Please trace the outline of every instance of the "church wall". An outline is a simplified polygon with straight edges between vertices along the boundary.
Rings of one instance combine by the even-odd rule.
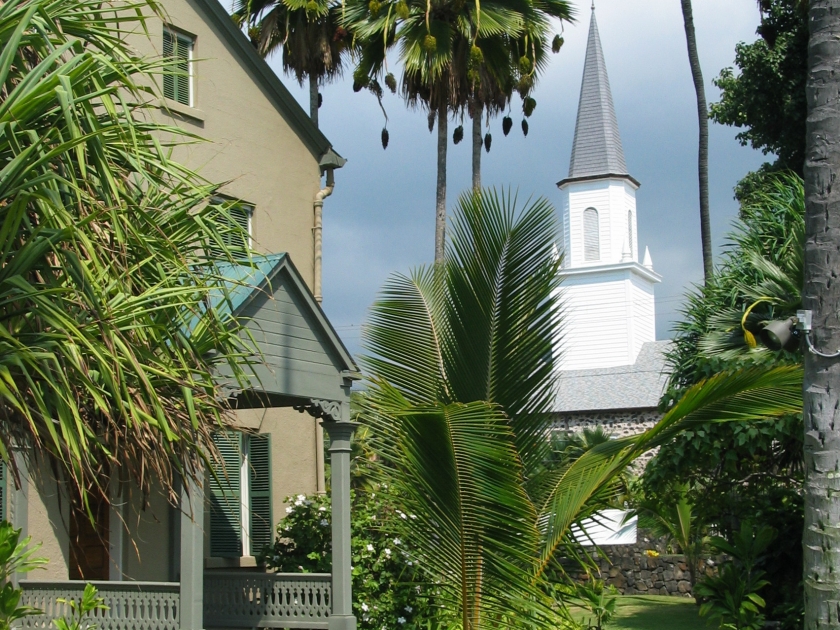
[[[630,338],[630,349],[634,363],[643,344],[655,340],[656,336],[655,327],[655,311],[654,286],[650,281],[631,274],[629,284],[631,296],[631,312],[632,334]]]
[[[626,269],[564,278],[561,290],[561,298],[564,304],[564,327],[561,333],[563,344],[559,369],[568,370],[613,367],[632,363],[628,332],[629,319],[627,294],[629,287],[629,273]]]

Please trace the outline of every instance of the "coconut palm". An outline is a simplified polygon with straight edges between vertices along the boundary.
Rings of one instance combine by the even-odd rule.
[[[220,362],[243,378],[239,362],[244,352],[237,324],[208,303],[226,304],[226,286],[203,252],[214,250],[230,253],[205,204],[216,188],[169,159],[173,143],[186,140],[183,131],[150,121],[144,103],[154,96],[152,74],[166,67],[166,61],[138,59],[119,34],[143,26],[141,16],[157,9],[156,3],[126,3],[120,13],[96,0],[9,0],[0,5],[0,164],[1,269],[0,274],[0,414],[0,456],[15,469],[12,447],[44,456],[84,498],[89,489],[105,497],[109,475],[120,474],[148,492],[153,478],[174,493],[174,474],[197,475],[212,449],[211,430],[227,424],[224,403],[211,374]]]
[[[317,127],[320,102],[319,87],[341,75],[343,56],[347,48],[348,39],[346,30],[339,24],[341,15],[341,3],[334,0],[237,0],[233,17],[240,25],[245,25],[252,40],[261,56],[266,57],[278,49],[282,50],[283,71],[293,75],[301,86],[307,79],[309,84],[310,116]]]
[[[840,331],[836,325],[837,305],[840,301],[840,285],[835,281],[836,271],[840,265],[840,190],[828,183],[840,169],[838,146],[840,142],[840,110],[834,96],[840,88],[840,57],[832,45],[840,34],[840,12],[836,0],[812,0],[808,5],[810,33],[806,89],[808,108],[805,166],[805,243],[802,306],[813,311],[813,340],[817,349],[829,355],[840,349]],[[837,354],[827,357],[806,351],[804,394],[804,425],[806,481],[804,485],[805,525],[803,539],[806,630],[838,626],[836,602],[840,600],[840,543],[835,524],[840,522],[840,481],[836,472],[840,463],[840,430],[835,393],[840,382],[840,359]]]
[[[513,625],[526,614],[552,621],[540,590],[545,575],[564,551],[576,545],[571,528],[607,505],[625,468],[640,454],[665,442],[684,427],[712,419],[723,421],[776,415],[800,408],[801,373],[794,368],[737,373],[713,380],[690,391],[655,428],[640,436],[598,442],[557,466],[544,465],[551,454],[551,411],[554,391],[553,352],[562,317],[557,291],[559,261],[553,249],[557,231],[554,209],[542,199],[525,205],[519,212],[516,197],[487,190],[462,196],[455,210],[444,262],[390,279],[374,305],[364,334],[368,355],[362,361],[370,383],[358,419],[371,427],[370,446],[376,453],[376,472],[389,487],[402,515],[388,526],[430,552],[418,558],[458,625],[475,630],[492,625]]]
[[[394,0],[378,1],[348,0],[345,21],[359,45],[359,62],[353,77],[357,85],[366,85],[384,78],[385,83],[396,86],[394,75],[388,71],[386,59],[390,50],[397,48],[396,61],[403,71],[399,89],[409,106],[422,108],[428,112],[431,122],[437,121],[437,164],[435,262],[443,261],[446,218],[446,163],[449,116],[472,106],[475,111],[484,106],[479,100],[487,98],[487,103],[508,100],[522,66],[529,71],[541,62],[537,57],[545,47],[541,42],[550,16],[556,15],[570,20],[571,10],[567,0],[489,0],[485,2],[464,2],[460,0]],[[486,82],[484,93],[477,87],[482,76]],[[520,50],[513,45],[518,42],[528,42]],[[480,126],[480,114],[475,120]]]
[[[681,7],[684,20],[684,26],[690,65],[696,96],[699,129],[698,166],[699,196],[702,252],[705,282],[710,282],[713,272],[713,260],[710,225],[708,167],[708,105],[706,99],[701,66],[699,61],[691,0],[681,0]]]

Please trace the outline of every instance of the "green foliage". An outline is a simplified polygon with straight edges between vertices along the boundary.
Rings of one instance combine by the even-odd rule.
[[[757,30],[761,38],[751,44],[739,43],[736,47],[735,65],[740,69],[737,76],[731,68],[724,69],[714,82],[721,90],[721,102],[710,105],[710,117],[718,123],[742,128],[737,137],[741,143],[777,156],[776,164],[766,166],[741,181],[735,195],[742,201],[761,184],[762,175],[769,169],[791,169],[801,175],[804,164],[805,146],[805,124],[807,112],[805,93],[808,36],[807,5],[799,0],[763,0],[759,5],[761,12],[761,23]]]
[[[801,353],[772,352],[758,342],[753,348],[748,344],[746,332],[760,340],[763,322],[793,315],[800,304],[804,231],[804,193],[801,179],[790,173],[773,177],[741,207],[740,218],[728,240],[725,253],[713,279],[690,295],[668,359],[673,372],[663,405],[680,398],[687,387],[712,374],[745,366],[791,365],[801,362]],[[699,425],[691,428],[666,445],[648,465],[643,476],[644,495],[664,505],[675,503],[671,489],[673,479],[691,479],[693,483],[688,495],[701,522],[713,525],[726,536],[735,532],[743,519],[766,523],[790,534],[778,541],[764,566],[771,584],[765,592],[769,612],[775,620],[794,619],[801,596],[802,550],[797,533],[802,533],[802,417],[796,414],[753,422]],[[797,627],[792,620],[785,628]]]
[[[611,620],[615,614],[619,594],[615,586],[607,586],[603,581],[594,579],[575,585],[571,594],[571,602],[576,605],[586,610],[589,615],[583,625],[586,630],[602,630]]]
[[[85,498],[89,490],[107,497],[108,470],[120,470],[147,493],[152,479],[173,490],[175,472],[190,476],[207,464],[205,453],[212,453],[211,431],[227,424],[225,399],[213,374],[223,366],[243,382],[242,358],[254,352],[243,345],[239,325],[231,319],[227,289],[207,251],[221,251],[230,260],[230,250],[206,203],[217,189],[169,158],[175,145],[197,140],[178,128],[154,122],[154,76],[171,62],[138,58],[121,36],[144,28],[146,16],[160,8],[155,2],[126,3],[122,13],[96,0],[9,0],[0,6],[0,154],[1,294],[0,375],[4,419],[0,427],[0,457],[14,468],[10,446],[32,444]]]
[[[64,617],[53,620],[57,630],[96,630],[97,625],[91,622],[86,623],[84,619],[96,610],[107,610],[110,608],[104,604],[105,599],[98,595],[98,591],[91,583],[85,585],[82,597],[78,601],[71,599],[58,598],[56,601],[60,604],[64,604],[70,608],[71,616],[70,621]]]
[[[754,529],[751,523],[744,521],[738,531],[733,533],[731,542],[721,537],[711,537],[710,544],[718,550],[731,556],[732,560],[723,566],[717,576],[708,577],[699,582],[695,588],[696,594],[704,599],[700,609],[700,614],[718,620],[721,628],[728,630],[761,630],[764,626],[765,617],[761,610],[765,607],[765,600],[757,593],[770,583],[764,579],[765,573],[757,567],[768,548],[777,536],[777,531],[765,525]]]
[[[368,492],[356,491],[352,493],[351,521],[354,610],[361,630],[379,630],[383,627],[413,629],[423,627],[435,615],[433,590],[424,580],[421,567],[425,554],[405,540],[388,533],[387,522],[400,518],[403,513],[397,512],[388,499],[392,492],[388,487]],[[331,522],[329,497],[299,495],[288,499],[287,515],[277,527],[277,535],[273,548],[265,550],[260,559],[267,567],[282,572],[316,572],[329,573],[331,569]]]
[[[30,537],[20,540],[21,530],[13,528],[11,524],[5,521],[0,521],[0,630],[9,630],[12,624],[17,620],[28,615],[38,614],[42,611],[32,607],[19,605],[22,592],[9,581],[15,573],[26,573],[42,567],[47,563],[47,559],[34,556],[40,545],[30,546]]]

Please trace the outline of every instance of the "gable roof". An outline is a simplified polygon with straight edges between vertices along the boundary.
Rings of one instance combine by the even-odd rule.
[[[316,126],[263,58],[259,56],[254,47],[241,30],[236,26],[231,17],[218,0],[192,0],[204,14],[209,22],[237,55],[254,80],[263,90],[283,117],[319,162],[322,168],[341,168],[347,161],[332,149],[331,143]]]
[[[590,178],[594,176],[619,175],[628,175],[604,58],[593,5],[576,124],[574,140],[568,179]]]
[[[261,297],[272,296],[279,285],[279,276],[284,273],[302,299],[301,301],[309,316],[315,323],[319,333],[327,340],[333,353],[340,359],[342,372],[358,372],[358,368],[324,312],[312,295],[287,253],[265,255],[254,255],[251,259],[251,265],[242,265],[230,263],[219,263],[217,267],[219,274],[226,279],[228,294],[234,316],[239,316],[257,299]]]
[[[598,369],[560,371],[556,383],[554,412],[561,413],[626,409],[649,409],[658,407],[659,401],[667,383],[668,377],[665,354],[671,346],[672,341],[656,341],[643,344],[635,363],[630,365]]]

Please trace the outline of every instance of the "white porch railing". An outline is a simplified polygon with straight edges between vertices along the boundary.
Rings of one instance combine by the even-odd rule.
[[[179,584],[166,582],[121,582],[93,581],[108,610],[94,610],[88,618],[99,630],[180,630],[179,615],[180,601]],[[84,581],[67,581],[45,582],[28,580],[19,582],[23,590],[21,603],[42,610],[43,614],[25,617],[17,622],[16,626],[24,629],[35,628],[40,629],[50,627],[52,620],[71,615],[70,607],[57,601],[59,598],[81,600],[85,585]]]
[[[204,581],[204,628],[297,628],[318,629],[327,628],[331,605],[331,574],[216,572],[205,572]]]

